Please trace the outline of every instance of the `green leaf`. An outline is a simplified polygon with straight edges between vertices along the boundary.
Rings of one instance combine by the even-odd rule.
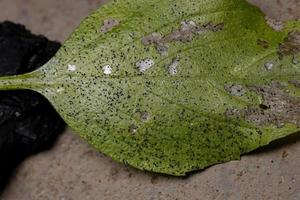
[[[45,95],[69,125],[83,138],[100,151],[118,161],[146,170],[174,175],[184,175],[188,172],[204,168],[211,165],[239,158],[241,154],[249,152],[274,140],[296,132],[300,130],[300,22],[295,21],[284,24],[267,18],[255,7],[242,0],[114,0],[99,9],[86,18],[65,43],[56,56],[40,69],[29,74],[0,78],[0,89],[31,89]]]

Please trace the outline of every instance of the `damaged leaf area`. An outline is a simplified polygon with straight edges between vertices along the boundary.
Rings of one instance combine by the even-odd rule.
[[[104,33],[108,32],[114,28],[115,27],[119,25],[119,21],[115,19],[108,19],[104,20],[103,24],[100,29],[100,32]]]
[[[245,118],[248,122],[256,124],[259,126],[274,124],[279,128],[284,127],[288,123],[293,124],[300,127],[300,98],[291,96],[288,92],[285,91],[286,87],[277,82],[273,82],[269,85],[259,86],[254,86],[250,87],[251,90],[262,96],[263,102],[258,106],[249,106],[245,109],[241,110],[235,109],[230,109],[226,111],[226,116],[230,117],[241,118]],[[290,81],[297,86],[298,82]]]
[[[284,56],[290,55],[297,56],[297,55],[300,51],[300,32],[299,30],[295,30],[288,33],[288,37],[285,38],[283,42],[283,43],[280,44],[279,48],[279,52],[278,52],[281,59]],[[296,64],[298,63],[293,63]]]
[[[282,21],[271,18],[267,16],[266,15],[265,19],[268,25],[276,31],[282,31],[284,28],[284,23]]]
[[[300,80],[291,80],[288,82],[294,85],[294,86],[300,88]]]
[[[211,21],[201,26],[197,24],[194,21],[190,20],[186,20],[188,21],[182,21],[181,24],[180,28],[173,31],[169,34],[163,36],[159,33],[153,33],[147,36],[142,39],[142,43],[147,46],[148,45],[154,44],[159,54],[164,55],[168,55],[167,50],[168,52],[168,45],[166,44],[173,42],[191,42],[194,37],[197,36],[201,35],[208,31],[212,31],[215,32],[220,31],[223,29],[224,25],[223,23],[215,24],[214,25]]]
[[[0,78],[0,89],[31,89],[43,94],[52,104],[72,129],[99,151],[111,157],[115,160],[144,170],[180,176],[195,170],[203,169],[214,164],[239,159],[241,155],[267,144],[274,140],[299,131],[300,71],[299,42],[300,22],[288,22],[284,24],[269,19],[257,8],[242,0],[114,0],[94,12],[83,21],[53,58],[39,70],[24,75]]]

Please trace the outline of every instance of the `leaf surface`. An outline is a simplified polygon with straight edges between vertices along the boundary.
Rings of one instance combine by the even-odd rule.
[[[253,150],[274,140],[299,131],[300,123],[300,55],[300,23],[296,21],[283,24],[265,19],[261,11],[242,0],[115,0],[100,8],[85,19],[65,43],[56,56],[40,69],[29,74],[1,79],[0,84],[2,89],[31,89],[39,92],[48,98],[70,127],[97,149],[116,160],[141,169],[174,175],[184,175],[188,172],[204,168],[211,165],[239,158],[243,154]]]

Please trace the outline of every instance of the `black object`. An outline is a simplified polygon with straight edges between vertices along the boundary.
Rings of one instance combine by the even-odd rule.
[[[35,92],[27,90],[21,90],[17,91],[0,91],[0,193],[9,177],[17,165],[29,155],[47,149],[52,145],[59,134],[64,129],[65,125],[63,121],[47,100],[41,95]],[[59,42],[52,42],[42,36],[32,35],[24,26],[8,22],[4,22],[0,24],[0,76],[26,73],[32,71],[46,63],[56,53],[60,46]]]

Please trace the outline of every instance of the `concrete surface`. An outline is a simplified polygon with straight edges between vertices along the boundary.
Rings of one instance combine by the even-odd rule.
[[[158,199],[209,200],[246,199],[269,200],[300,200],[300,134],[295,135],[263,149],[242,157],[241,161],[234,161],[214,166],[203,171],[195,173],[185,178],[178,178],[143,172],[115,162],[92,149],[68,129],[59,139],[52,150],[33,156],[20,165],[0,200],[92,200],[97,199],[102,200],[126,199],[130,200],[139,199],[154,200]],[[23,23],[36,34],[43,34],[52,39],[64,41],[80,21],[92,10],[103,4],[103,0],[0,0],[0,21],[7,20]],[[295,18],[300,18],[300,0],[250,0],[259,6],[271,16],[282,19]]]

